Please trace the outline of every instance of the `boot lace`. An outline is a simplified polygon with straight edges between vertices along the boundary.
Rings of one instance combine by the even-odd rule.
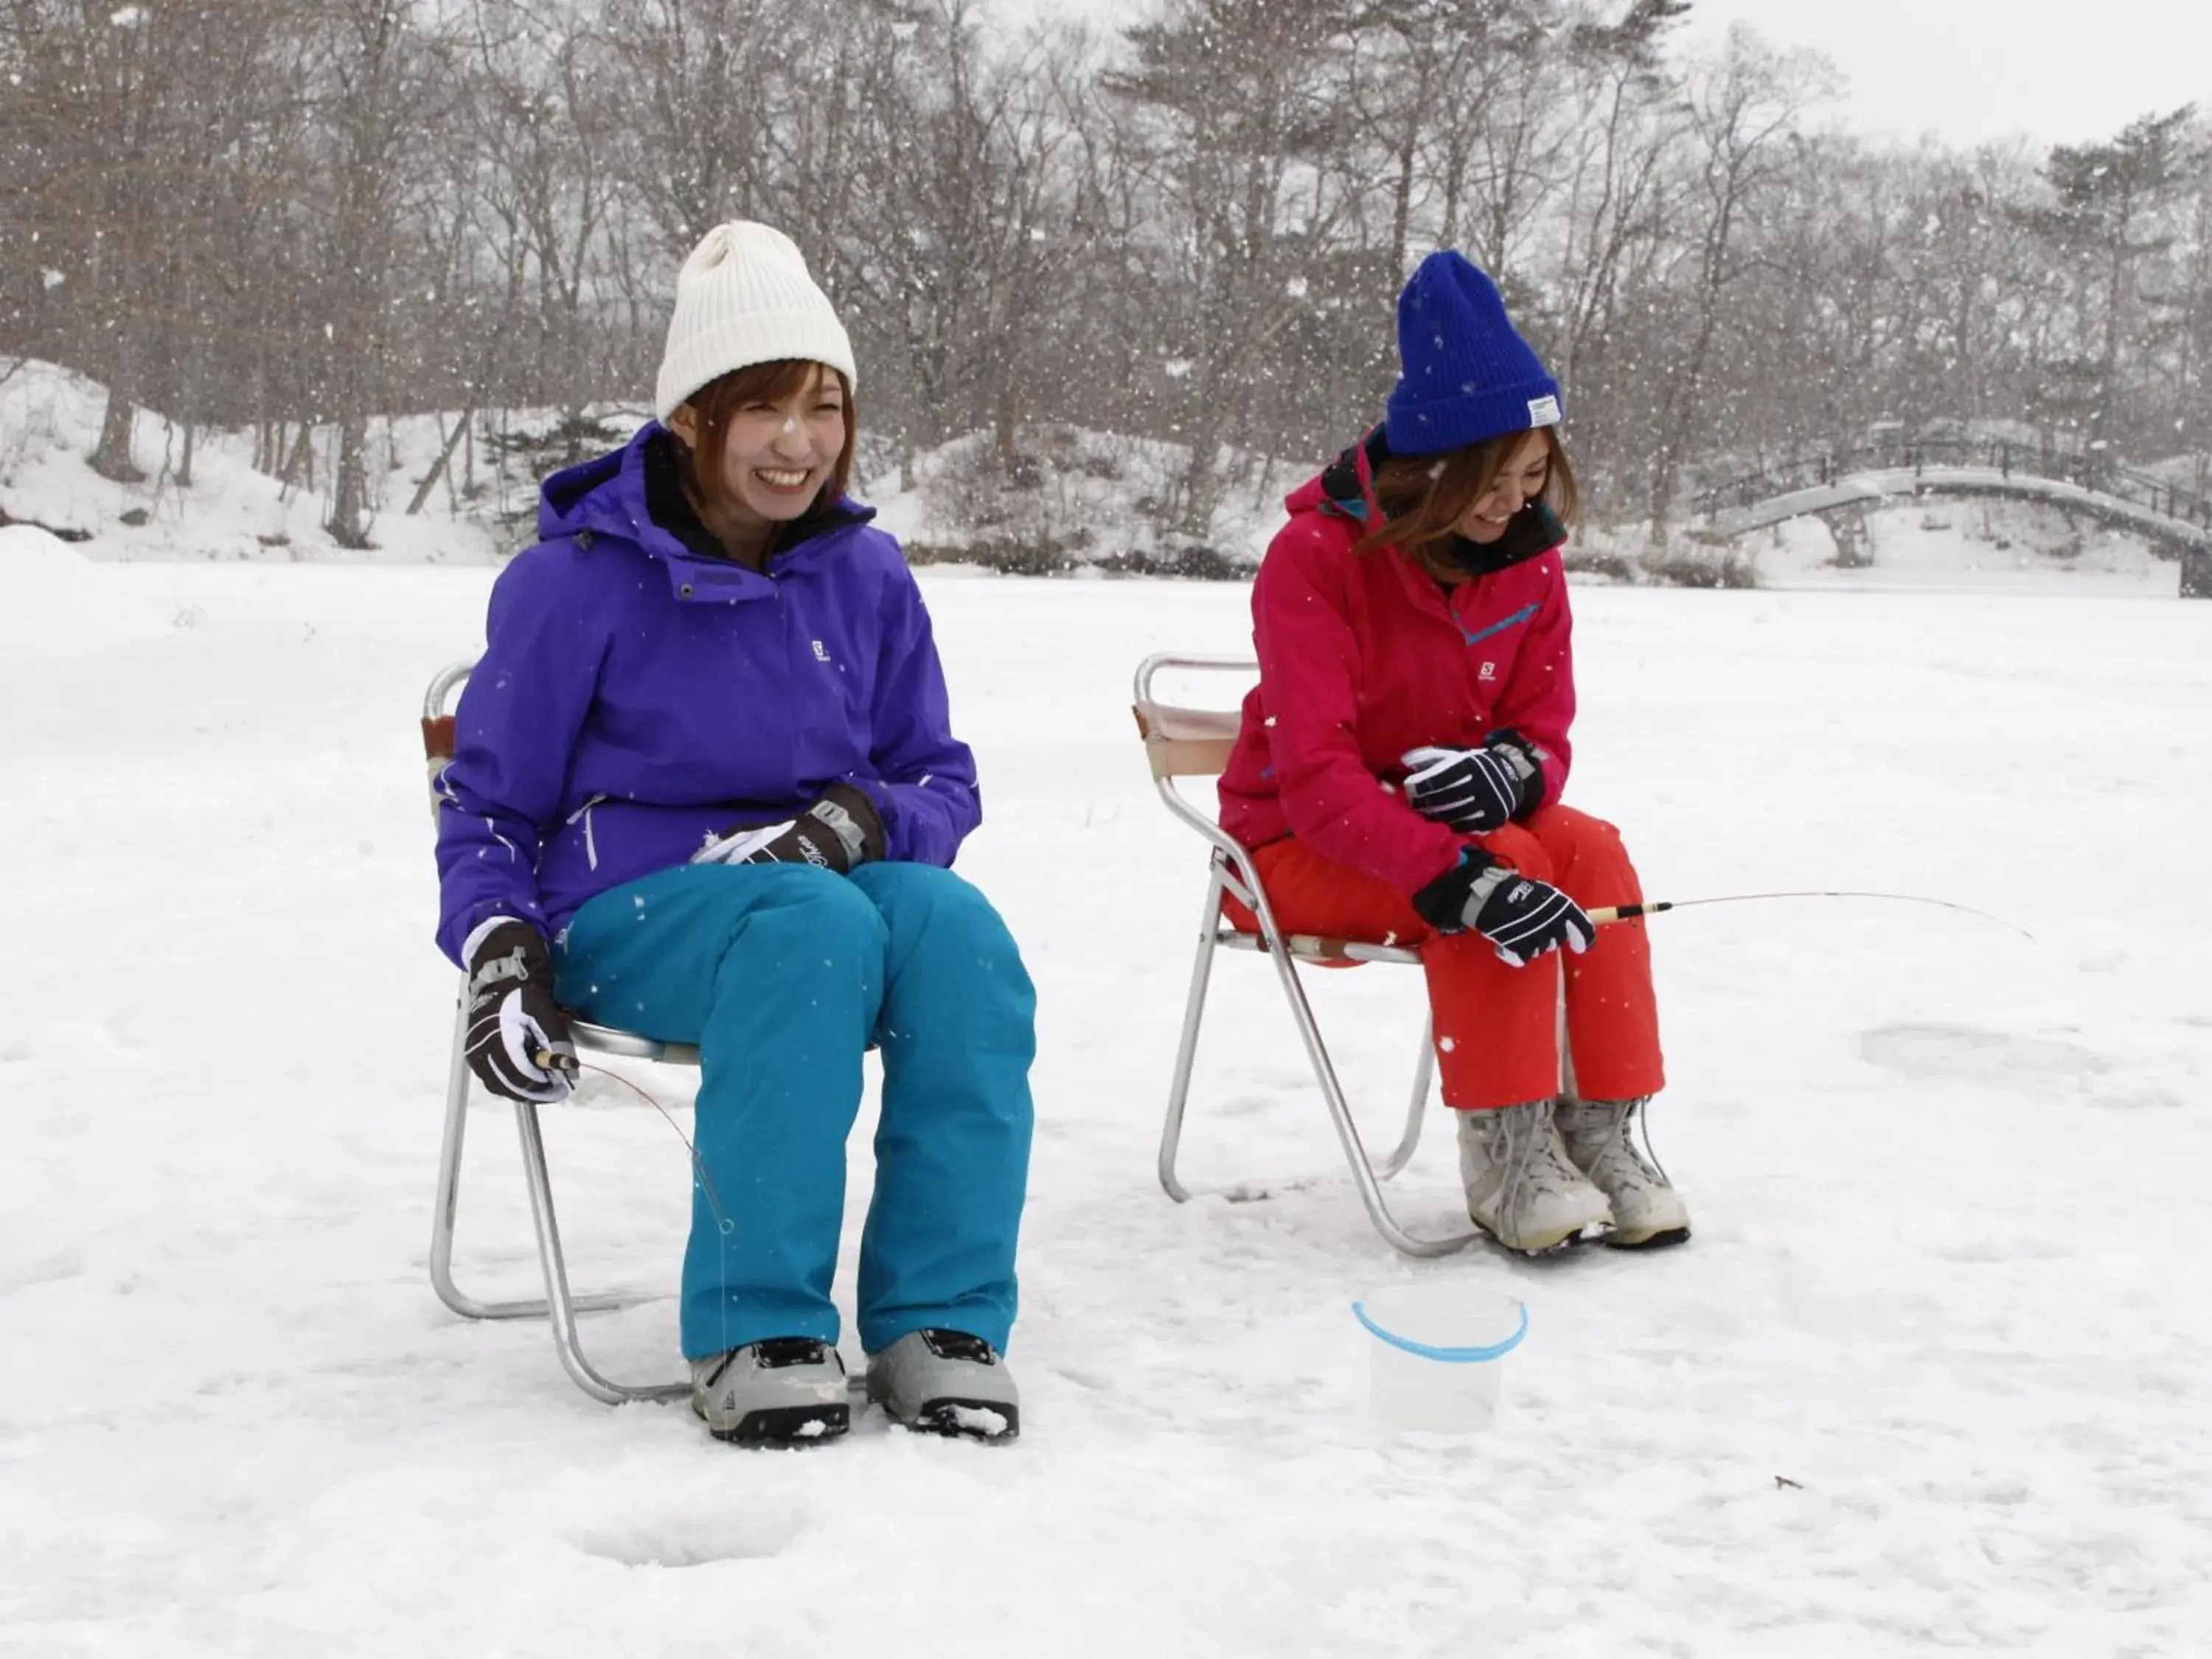
[[[1641,1175],[1656,1180],[1657,1185],[1671,1188],[1671,1182],[1652,1146],[1650,1130],[1650,1095],[1620,1103],[1563,1103],[1577,1115],[1574,1127],[1567,1132],[1581,1139],[1591,1133],[1582,1127],[1579,1113],[1601,1111],[1612,1114],[1611,1121],[1596,1132],[1601,1139],[1589,1162],[1593,1169],[1616,1151],[1637,1166]],[[1643,1146],[1639,1152],[1632,1127],[1640,1125]]]
[[[1532,1182],[1536,1192],[1565,1190],[1569,1183],[1583,1177],[1564,1157],[1552,1121],[1549,1101],[1539,1101],[1498,1109],[1493,1115],[1496,1135],[1502,1146],[1503,1178],[1496,1211],[1501,1221],[1516,1214],[1525,1186]]]

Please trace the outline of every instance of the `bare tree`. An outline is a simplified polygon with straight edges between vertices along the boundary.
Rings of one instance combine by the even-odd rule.
[[[1628,326],[1622,296],[1654,289],[1671,228],[1669,210],[1680,189],[1672,161],[1685,125],[1661,52],[1666,34],[1686,8],[1676,0],[1636,0],[1624,17],[1612,22],[1586,17],[1569,35],[1567,62],[1571,73],[1565,107],[1571,143],[1553,258],[1539,279],[1552,304],[1554,361],[1575,410],[1577,427],[1595,440],[1587,453],[1607,464],[1589,469],[1593,482],[1626,471],[1634,435],[1650,428],[1636,413],[1648,391],[1634,330]]]
[[[319,100],[330,206],[319,236],[326,351],[319,390],[337,432],[326,528],[341,547],[366,548],[372,512],[368,454],[368,425],[389,397],[385,378],[394,280],[409,264],[403,240],[410,197],[424,175],[417,167],[420,148],[446,123],[453,82],[449,44],[423,27],[410,0],[322,0]]]
[[[1127,31],[1135,62],[1106,76],[1109,89],[1150,112],[1158,126],[1146,162],[1166,224],[1154,255],[1164,263],[1175,308],[1159,318],[1171,434],[1189,453],[1170,521],[1182,536],[1206,538],[1222,483],[1218,450],[1224,437],[1245,432],[1283,337],[1311,293],[1301,269],[1361,204],[1324,185],[1356,127],[1343,88],[1346,20],[1340,8],[1316,0],[1187,0],[1162,20]]]
[[[618,171],[623,186],[635,193],[667,251],[681,257],[713,225],[734,217],[758,216],[765,185],[763,167],[771,148],[772,93],[787,56],[820,18],[789,0],[607,0],[598,30],[615,57],[626,93]]]
[[[1806,54],[1778,55],[1739,24],[1717,59],[1700,65],[1692,75],[1686,113],[1697,167],[1692,187],[1698,210],[1699,233],[1681,257],[1689,280],[1680,291],[1671,356],[1656,414],[1659,444],[1651,470],[1649,503],[1655,544],[1667,541],[1677,482],[1686,457],[1703,436],[1713,350],[1740,269],[1741,238],[1761,195],[1779,176],[1804,108],[1831,90],[1832,76],[1822,61]]]
[[[612,52],[583,21],[561,15],[544,21],[512,0],[482,0],[471,23],[469,119],[475,137],[471,176],[477,223],[495,248],[503,289],[495,306],[478,305],[489,325],[476,329],[481,356],[471,376],[463,420],[471,420],[498,366],[534,396],[561,405],[574,460],[581,409],[609,385],[628,353],[606,351],[601,342],[611,331],[601,302],[606,273],[604,250],[619,185],[615,164],[623,112]]]

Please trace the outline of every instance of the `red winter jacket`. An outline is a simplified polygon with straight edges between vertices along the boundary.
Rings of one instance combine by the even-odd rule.
[[[1418,815],[1396,792],[1405,750],[1425,744],[1473,748],[1502,728],[1514,728],[1547,751],[1540,804],[1559,800],[1571,762],[1568,732],[1575,710],[1569,606],[1558,534],[1520,534],[1527,550],[1501,568],[1462,580],[1448,592],[1413,560],[1388,545],[1354,557],[1364,506],[1341,464],[1287,497],[1290,521],[1272,541],[1255,581],[1253,605],[1261,682],[1244,700],[1240,735],[1218,785],[1222,829],[1249,848],[1294,835],[1326,857],[1411,894],[1454,865],[1469,838]],[[1352,499],[1331,500],[1328,483]]]

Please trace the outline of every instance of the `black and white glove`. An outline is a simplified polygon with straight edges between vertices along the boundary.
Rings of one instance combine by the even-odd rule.
[[[823,796],[794,819],[744,829],[710,841],[690,860],[694,863],[807,863],[842,874],[884,856],[885,839],[881,818],[871,799],[858,788],[842,783],[830,786]]]
[[[471,937],[468,951],[468,1022],[465,1052],[470,1066],[488,1090],[512,1100],[547,1104],[567,1097],[577,1063],[568,1019],[555,1000],[553,968],[546,943],[534,926],[508,918],[484,927]]]
[[[1479,850],[1468,848],[1459,864],[1421,888],[1412,898],[1416,910],[1439,932],[1449,933],[1472,929],[1490,940],[1501,960],[1516,968],[1562,946],[1578,954],[1587,950],[1595,939],[1595,924],[1577,903],[1554,886],[1527,878]]]
[[[1480,834],[1498,829],[1541,801],[1543,750],[1516,731],[1497,732],[1480,748],[1462,750],[1427,745],[1406,751],[1401,761],[1409,769],[1404,786],[1408,804],[1422,815],[1465,834]]]

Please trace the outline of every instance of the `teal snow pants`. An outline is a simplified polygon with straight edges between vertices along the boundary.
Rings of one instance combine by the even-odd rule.
[[[556,945],[558,998],[586,1018],[701,1049],[695,1142],[702,1164],[682,1281],[682,1348],[693,1359],[779,1335],[836,1342],[840,1322],[830,1295],[843,1213],[847,1141],[860,1106],[864,1050],[879,1044],[884,1073],[875,1188],[861,1243],[857,1288],[859,1339],[870,1354],[918,1328],[949,1327],[1006,1349],[1017,1304],[1015,1256],[1031,1136],[1035,993],[1006,924],[976,888],[940,867],[877,862],[843,877],[802,865],[684,866],[595,895],[573,917]]]

